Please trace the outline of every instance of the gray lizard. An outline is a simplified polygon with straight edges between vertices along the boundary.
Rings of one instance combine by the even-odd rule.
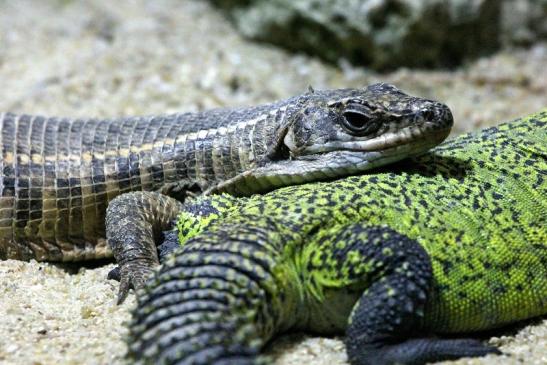
[[[51,118],[6,113],[0,115],[0,142],[2,156],[0,160],[0,258],[75,261],[113,256],[105,241],[105,211],[109,202],[120,194],[132,191],[155,191],[182,201],[186,195],[224,191],[239,195],[265,191],[281,186],[349,174],[393,161],[425,150],[437,144],[448,134],[452,121],[450,110],[443,104],[406,95],[394,87],[386,84],[377,84],[361,89],[333,90],[310,92],[271,104],[246,108],[213,110],[196,113],[114,119],[110,120]]]

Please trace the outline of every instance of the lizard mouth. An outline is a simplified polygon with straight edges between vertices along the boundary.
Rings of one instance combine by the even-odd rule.
[[[277,160],[248,172],[239,175],[205,193],[231,192],[243,196],[255,193],[269,191],[275,188],[315,181],[328,180],[344,176],[358,174],[410,157],[424,153],[438,144],[448,136],[450,128],[423,128],[418,132],[414,126],[414,130],[410,128],[406,131],[402,130],[397,133],[363,141],[338,142],[319,146],[306,150],[304,154],[285,159]],[[285,147],[292,154],[289,145],[285,143]]]
[[[450,134],[450,128],[440,129],[436,128],[434,129],[426,125],[420,128],[414,126],[405,128],[397,132],[385,133],[375,138],[364,140],[340,141],[334,141],[315,144],[298,151],[298,155],[292,157],[296,159],[309,160],[322,155],[333,153],[353,152],[356,153],[368,153],[377,152],[385,154],[398,151],[405,150],[416,151],[412,155],[418,154],[442,142]]]

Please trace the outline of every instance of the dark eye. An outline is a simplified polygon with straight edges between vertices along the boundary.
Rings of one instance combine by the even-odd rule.
[[[351,133],[362,135],[372,134],[377,131],[380,127],[380,123],[375,119],[361,113],[353,111],[348,111],[343,113],[343,121],[342,125]]]

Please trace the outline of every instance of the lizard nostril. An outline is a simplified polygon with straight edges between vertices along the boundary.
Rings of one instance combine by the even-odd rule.
[[[425,110],[426,111],[422,111],[420,114],[424,120],[431,121],[435,119],[435,114],[433,111],[429,110]]]

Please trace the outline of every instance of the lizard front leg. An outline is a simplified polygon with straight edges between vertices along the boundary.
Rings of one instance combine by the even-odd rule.
[[[347,255],[337,256],[343,260],[351,260],[351,256],[362,255],[365,259],[353,269],[353,273],[363,272],[370,284],[356,304],[350,316],[345,341],[350,363],[356,365],[423,364],[430,362],[455,359],[462,357],[474,357],[501,353],[495,348],[484,344],[478,340],[469,338],[449,339],[435,338],[423,333],[422,323],[426,303],[431,294],[433,278],[432,268],[428,254],[418,242],[387,227],[381,226],[368,227],[355,224],[344,231],[341,238],[346,244],[345,251]]]
[[[129,288],[139,289],[143,286],[148,276],[159,263],[156,245],[157,239],[170,225],[184,205],[175,199],[156,192],[133,192],[121,195],[111,201],[106,212],[106,235],[109,246],[112,250],[119,267],[109,274],[109,278],[119,277],[120,283],[120,288],[118,296],[118,304],[122,303],[127,296]]]

